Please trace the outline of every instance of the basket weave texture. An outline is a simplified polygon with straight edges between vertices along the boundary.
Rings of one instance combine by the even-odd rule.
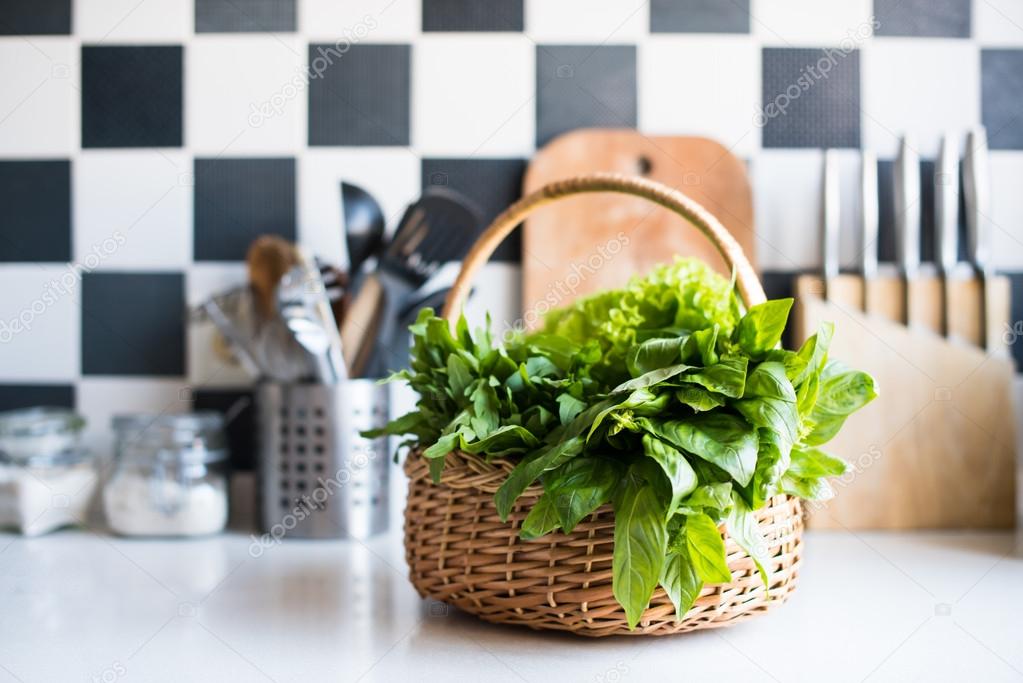
[[[658,588],[636,629],[628,630],[625,613],[612,594],[613,511],[609,505],[600,508],[568,534],[558,531],[541,538],[527,541],[519,537],[520,524],[543,490],[532,486],[518,500],[507,523],[500,520],[492,498],[513,466],[505,460],[487,462],[476,456],[453,452],[447,458],[440,485],[431,482],[426,461],[417,453],[410,453],[404,465],[410,481],[405,518],[405,546],[411,581],[420,595],[456,606],[489,622],[573,632],[584,636],[633,635],[664,635],[725,626],[763,612],[785,601],[794,588],[801,560],[803,524],[799,499],[778,495],[754,514],[767,543],[771,581],[769,599],[753,561],[725,534],[727,564],[733,576],[732,583],[707,586],[680,622],[676,620],[674,607],[662,589]]]
[[[517,501],[507,522],[501,521],[492,498],[514,465],[500,458],[488,463],[480,457],[457,452],[447,455],[440,484],[432,483],[425,460],[415,451],[406,458],[405,469],[410,481],[405,517],[405,546],[411,581],[421,596],[452,604],[487,621],[598,636],[621,634],[662,635],[729,625],[784,602],[794,589],[801,558],[803,525],[800,502],[794,497],[776,496],[754,514],[766,543],[765,564],[771,575],[770,600],[752,559],[723,531],[731,583],[707,586],[681,620],[676,620],[674,607],[661,587],[656,590],[636,629],[629,631],[625,613],[612,594],[612,573],[614,518],[610,504],[598,509],[568,534],[558,531],[529,542],[518,537],[521,524],[543,489],[531,486]],[[613,192],[642,198],[673,211],[701,230],[734,271],[738,290],[747,307],[767,299],[754,270],[737,242],[711,213],[683,193],[647,179],[610,174],[593,174],[554,182],[517,201],[494,220],[466,256],[441,315],[453,324],[457,319],[473,279],[501,241],[535,209],[566,197],[590,193]]]

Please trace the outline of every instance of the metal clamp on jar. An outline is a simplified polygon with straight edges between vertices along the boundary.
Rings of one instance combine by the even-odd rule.
[[[195,536],[213,534],[223,530],[228,518],[227,454],[222,417],[215,413],[196,413],[184,415],[132,415],[115,417],[113,422],[116,438],[114,470],[104,489],[103,504],[109,526],[115,533],[131,536]]]

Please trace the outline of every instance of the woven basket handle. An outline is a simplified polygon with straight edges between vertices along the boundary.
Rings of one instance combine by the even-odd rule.
[[[699,204],[681,192],[660,183],[643,178],[609,173],[596,173],[550,183],[517,201],[497,217],[475,243],[464,260],[461,269],[445,303],[442,316],[452,324],[456,322],[474,277],[506,236],[538,207],[565,197],[587,193],[614,192],[640,197],[665,207],[683,217],[699,229],[712,243],[723,258],[727,266],[734,269],[741,298],[748,308],[767,300],[760,281],[737,241],[717,219]]]

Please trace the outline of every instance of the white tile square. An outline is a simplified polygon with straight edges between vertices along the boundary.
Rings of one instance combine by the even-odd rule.
[[[302,0],[299,4],[299,29],[314,42],[345,40],[352,42],[364,42],[409,41],[419,34],[421,21],[420,2],[416,0],[346,0],[342,2],[335,0]]]
[[[214,351],[217,336],[215,328],[208,322],[190,322],[187,331],[187,376],[190,384],[219,388],[249,386],[253,381],[240,365],[225,360]],[[190,268],[186,277],[186,301],[190,310],[212,296],[248,283],[245,264],[201,263]]]
[[[101,41],[111,43],[183,40],[192,32],[193,24],[192,4],[178,0],[146,0],[142,2],[135,0],[74,0],[74,32],[84,41]]]
[[[79,110],[80,70],[76,45],[68,38],[5,36],[0,39],[0,149],[0,155],[44,156],[69,154],[79,145]]]
[[[973,37],[985,47],[1000,46],[1018,46],[1023,45],[1023,3],[1018,0],[978,0],[973,3]]]
[[[190,157],[182,152],[145,150],[85,151],[73,164],[74,259],[93,268],[88,260],[99,259],[103,270],[182,269],[192,261],[192,178]],[[107,249],[111,239],[116,246]]]
[[[763,150],[752,160],[751,167],[757,240],[756,249],[759,270],[795,270],[820,266],[819,247],[821,182],[823,158],[820,150]]]
[[[634,0],[525,0],[525,28],[528,35],[537,42],[568,43],[585,41],[595,43],[636,41],[646,34],[649,21],[649,2]]]
[[[111,424],[113,416],[127,414],[177,414],[190,411],[192,407],[190,391],[182,381],[127,378],[86,378],[79,381],[77,388],[77,409],[87,422],[83,435],[83,443],[97,456],[105,458],[113,456],[114,436]]]
[[[766,44],[790,47],[813,47],[817,46],[852,47],[870,38],[875,28],[871,0],[845,0],[823,3],[818,0],[751,0],[750,16],[752,33]]]
[[[386,219],[388,230],[393,230],[408,204],[420,195],[420,159],[405,149],[373,148],[354,149],[311,149],[299,159],[298,174],[298,230],[299,242],[313,253],[330,262],[347,263],[347,251],[344,246],[344,240],[340,185],[342,181],[350,182],[362,188],[377,200]]]
[[[688,36],[683,41],[674,36],[654,36],[639,48],[639,128],[645,133],[655,135],[702,135],[716,140],[739,156],[747,156],[757,149],[760,143],[760,129],[754,124],[760,90],[760,48],[747,36]]]
[[[893,157],[897,151],[899,135],[910,132],[915,145],[923,158],[935,158],[943,131],[961,132],[980,122],[979,49],[970,41],[885,38],[874,40],[861,54],[863,126],[863,143],[866,148],[874,149],[880,157]]]
[[[73,381],[79,375],[80,363],[79,343],[80,335],[80,276],[69,265],[3,264],[0,268],[0,322],[0,381]]]
[[[413,55],[412,143],[416,150],[424,155],[472,155],[487,156],[532,154],[535,140],[535,46],[527,37],[518,34],[495,36],[428,36],[419,41]]]
[[[990,151],[991,173],[991,212],[993,252],[995,267],[999,269],[1014,270],[1023,270],[1023,193],[1019,190],[1023,179],[1023,151]]]
[[[306,42],[293,37],[274,35],[217,35],[195,37],[186,50],[186,138],[188,146],[200,154],[259,154],[292,153],[303,147],[306,134],[308,73],[305,68],[307,48]]]

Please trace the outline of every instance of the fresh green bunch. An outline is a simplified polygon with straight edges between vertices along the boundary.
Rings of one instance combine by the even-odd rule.
[[[591,296],[549,314],[541,331],[515,335],[495,346],[487,328],[471,335],[463,318],[452,333],[447,322],[425,309],[411,329],[414,339],[411,368],[390,378],[407,380],[420,396],[416,409],[375,434],[412,435],[408,443],[421,448],[435,480],[440,478],[446,454],[456,450],[490,459],[505,457],[517,464],[494,497],[499,514],[506,521],[522,493],[539,479],[544,492],[523,520],[521,535],[529,539],[572,528],[603,504],[612,503],[615,514],[613,592],[634,627],[660,583],[682,617],[707,583],[730,582],[720,523],[754,560],[767,587],[766,545],[752,513],[778,492],[820,501],[833,495],[826,478],[844,474],[846,463],[816,448],[836,435],[846,417],[876,397],[873,378],[827,359],[834,327],[827,323],[796,352],[778,348],[793,300],[768,301],[743,312],[730,283],[699,261],[680,259],[618,289]]]

